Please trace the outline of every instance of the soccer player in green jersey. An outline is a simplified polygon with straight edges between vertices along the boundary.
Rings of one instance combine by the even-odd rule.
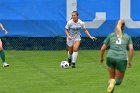
[[[6,63],[5,58],[5,54],[2,46],[2,42],[0,38],[0,56],[2,60],[3,63],[3,67],[8,67],[10,65]],[[0,27],[4,32],[6,35],[8,33],[7,30],[6,31],[1,23],[0,22]]]
[[[107,93],[113,93],[115,85],[119,85],[121,84],[125,74],[126,66],[127,68],[127,64],[128,62],[128,67],[131,67],[132,65],[133,49],[133,45],[131,37],[125,33],[124,32],[125,24],[124,20],[119,20],[117,23],[116,27],[115,32],[110,34],[104,41],[104,43],[101,48],[100,55],[100,61],[101,65],[103,63],[103,59],[104,53],[107,47],[110,46],[110,49],[108,50],[107,57],[107,61],[106,63],[108,67],[109,77],[109,82],[108,82],[109,84],[107,89]],[[128,60],[127,47],[129,50],[129,58]]]

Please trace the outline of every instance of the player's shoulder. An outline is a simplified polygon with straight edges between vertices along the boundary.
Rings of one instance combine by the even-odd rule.
[[[126,33],[124,33],[124,37],[127,38],[131,38],[131,36]]]
[[[70,24],[74,21],[71,19],[66,22],[69,24]]]
[[[125,36],[129,37],[131,36],[126,33],[124,33]]]
[[[107,36],[110,36],[111,37],[116,35],[116,33],[114,32],[111,33]]]
[[[82,20],[78,19],[78,22],[82,24],[84,24],[84,22]]]

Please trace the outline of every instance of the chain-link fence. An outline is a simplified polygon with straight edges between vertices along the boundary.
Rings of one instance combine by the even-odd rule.
[[[66,38],[62,37],[39,37],[41,38],[37,37],[3,37],[2,40],[4,49],[7,50],[63,50],[67,49],[66,44]],[[94,42],[90,39],[85,37],[83,37],[81,41],[80,48],[82,50],[99,50],[101,47],[105,38],[106,37],[96,37],[98,38],[97,41]],[[133,40],[134,48],[135,50],[139,50],[140,48],[140,37],[134,37],[132,38]]]

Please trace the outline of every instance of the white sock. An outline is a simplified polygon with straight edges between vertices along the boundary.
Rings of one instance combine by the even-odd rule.
[[[71,59],[72,57],[72,56],[69,52],[68,50],[68,59]]]
[[[73,52],[72,59],[72,63],[76,63],[77,58],[78,56],[78,52]]]

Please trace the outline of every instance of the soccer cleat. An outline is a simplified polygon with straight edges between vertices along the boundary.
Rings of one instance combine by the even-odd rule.
[[[115,84],[115,79],[110,79],[110,83],[107,89],[107,93],[111,93],[113,91]]]
[[[3,67],[9,67],[9,63],[8,65],[5,61],[3,64]]]
[[[72,68],[76,68],[75,63],[72,63]]]
[[[71,59],[68,59],[69,66],[71,66]]]

